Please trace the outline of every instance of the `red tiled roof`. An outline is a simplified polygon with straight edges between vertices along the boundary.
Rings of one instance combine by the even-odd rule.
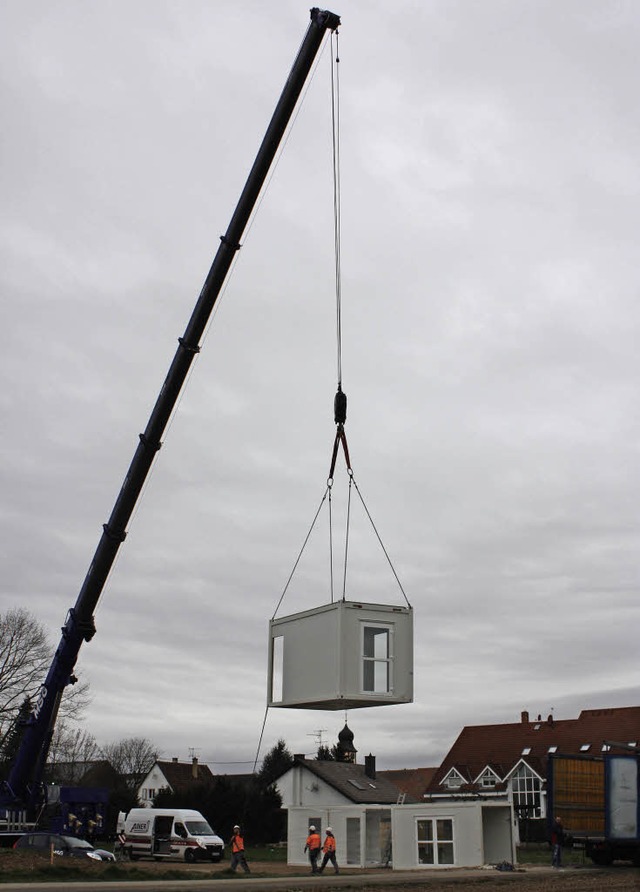
[[[402,769],[378,771],[376,776],[383,777],[389,781],[402,792],[406,794],[417,801],[421,801],[428,786],[438,769],[435,766],[430,768]]]
[[[532,720],[523,712],[521,722],[510,724],[500,724],[464,727],[427,788],[429,793],[443,792],[448,788],[440,786],[442,781],[453,767],[472,785],[488,765],[503,780],[522,759],[545,780],[550,747],[557,747],[557,753],[573,754],[587,751],[591,755],[601,754],[604,741],[640,744],[640,707],[614,708],[583,710],[577,719],[556,720],[551,716]],[[589,750],[583,749],[588,744]]]

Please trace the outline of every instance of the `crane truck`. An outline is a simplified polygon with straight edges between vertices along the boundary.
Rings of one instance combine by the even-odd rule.
[[[330,11],[312,8],[309,24],[225,234],[221,236],[219,246],[184,333],[178,340],[178,347],[144,431],[139,436],[138,444],[109,518],[105,524],[97,547],[74,606],[68,611],[60,640],[47,675],[36,696],[33,709],[24,725],[22,739],[7,778],[0,787],[0,811],[4,811],[5,817],[34,812],[43,801],[45,794],[42,779],[61,699],[67,686],[77,681],[74,671],[82,644],[91,641],[96,631],[93,614],[119,549],[126,536],[128,524],[161,443],[163,435],[195,356],[200,350],[199,344],[236,253],[240,249],[242,237],[325,35],[340,26],[340,17]]]

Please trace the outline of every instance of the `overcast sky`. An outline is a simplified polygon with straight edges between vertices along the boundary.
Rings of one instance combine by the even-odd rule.
[[[352,711],[346,716],[361,757],[372,751],[382,768],[438,765],[464,725],[518,721],[522,710],[574,719],[582,708],[638,705],[639,544],[640,130],[640,7],[634,0],[344,0],[340,33],[343,385],[350,401],[346,429],[356,481],[415,614],[415,703]],[[80,587],[135,450],[309,22],[309,3],[298,1],[4,0],[0,5],[1,156],[0,271],[3,343],[0,353],[2,609],[24,605],[45,625],[53,644]],[[104,743],[132,735],[150,737],[167,757],[196,754],[217,772],[251,771],[265,715],[268,625],[324,492],[334,434],[333,403],[337,376],[330,106],[330,53],[327,45],[224,293],[96,613],[97,636],[82,649],[77,672],[91,684],[93,701],[83,726]],[[377,603],[405,603],[369,522],[356,501],[352,510],[346,597]],[[260,756],[282,737],[294,753],[336,742],[345,713],[270,709]],[[278,615],[329,602],[328,519],[324,509]],[[347,478],[341,462],[333,489],[336,571],[339,578]]]

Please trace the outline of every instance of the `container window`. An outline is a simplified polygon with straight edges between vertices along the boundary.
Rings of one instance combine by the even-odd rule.
[[[391,673],[391,628],[377,625],[363,625],[363,691],[370,693],[388,693],[392,690]]]

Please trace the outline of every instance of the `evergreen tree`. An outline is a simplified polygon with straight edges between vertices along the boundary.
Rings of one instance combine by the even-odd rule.
[[[258,776],[262,786],[267,787],[274,782],[283,774],[292,767],[294,760],[283,739],[279,739],[276,745],[268,752],[264,758],[262,766]]]
[[[336,761],[335,751],[336,747],[335,746],[331,748],[326,745],[320,745],[317,752],[316,757],[316,761]]]

